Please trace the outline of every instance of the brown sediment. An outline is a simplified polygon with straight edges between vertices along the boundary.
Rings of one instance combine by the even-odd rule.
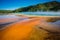
[[[8,27],[2,31],[1,31],[1,40],[38,40],[39,39],[39,40],[44,40],[43,38],[45,38],[45,35],[47,37],[47,34],[46,33],[49,33],[41,29],[37,29],[35,28],[36,25],[41,24],[41,21],[44,20],[48,19],[49,17],[27,17],[32,20],[27,20],[25,21],[23,20],[23,21],[20,21],[12,24],[14,24],[8,25]],[[38,36],[38,39],[36,39],[36,36]],[[35,36],[35,39],[34,39]],[[38,34],[36,35],[36,34]],[[40,31],[39,30],[40,30]],[[34,36],[34,37],[33,37]]]
[[[21,40],[27,37],[32,30],[34,28],[32,27],[38,24],[40,20],[36,18],[35,20],[35,18],[29,21],[21,22],[19,22],[15,23],[11,25],[9,26],[11,27],[9,27],[4,30],[3,29],[2,36],[3,34],[2,39],[3,40],[19,40],[17,39]]]

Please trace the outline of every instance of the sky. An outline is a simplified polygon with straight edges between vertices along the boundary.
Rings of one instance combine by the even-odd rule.
[[[0,10],[14,10],[18,8],[24,7],[32,5],[35,5],[39,3],[43,3],[52,1],[54,0],[0,0]],[[56,0],[59,1],[60,1],[60,0]]]

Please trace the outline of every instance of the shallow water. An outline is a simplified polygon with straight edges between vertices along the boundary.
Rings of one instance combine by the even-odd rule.
[[[0,19],[11,18],[19,18],[17,16],[13,15],[0,15]]]
[[[4,26],[17,22],[18,21],[29,19],[28,17],[27,18],[20,18],[21,17],[15,16],[15,15],[0,15],[0,21],[4,19],[9,19],[9,20],[7,20],[7,22],[0,23],[0,30],[5,27]],[[51,22],[51,23],[47,22],[48,24],[50,24],[51,27],[51,24],[53,24],[52,26],[54,26],[54,27],[52,27],[52,30],[53,28],[60,28],[60,20],[57,21],[55,22]],[[14,20],[10,20],[10,18],[13,18]],[[14,18],[18,18],[18,20],[15,20]],[[58,27],[53,25],[58,25]],[[5,20],[4,21],[5,21]],[[10,20],[10,21],[9,20]],[[46,22],[46,21],[45,21]],[[49,25],[48,25],[49,26]]]
[[[43,14],[43,15],[40,16],[46,16],[46,13],[48,15],[48,14],[52,14],[49,16],[54,15],[55,16],[59,14],[60,15],[60,13],[59,12],[55,12],[55,13],[54,12],[50,12],[48,13],[48,12],[22,12],[21,14],[24,14],[25,13],[27,15],[31,14],[31,15],[36,15],[36,14]],[[15,15],[0,15],[0,20],[3,20],[3,19],[8,19],[8,18],[20,18],[22,21],[23,19],[28,19],[28,18],[22,18]],[[57,21],[55,22],[54,23],[52,22],[53,24],[57,24],[60,25],[60,20]],[[45,14],[45,15],[44,14]],[[9,22],[9,21],[8,21]],[[0,24],[1,24],[1,23]]]
[[[13,22],[21,20],[25,20],[29,18],[24,18],[14,15],[0,15],[0,24],[5,24],[6,23]]]
[[[22,12],[17,14],[21,14],[28,15],[32,15],[43,16],[60,16],[60,12]]]
[[[4,29],[4,27],[17,22],[19,21],[26,20],[29,18],[24,18],[13,15],[0,15],[0,30]]]

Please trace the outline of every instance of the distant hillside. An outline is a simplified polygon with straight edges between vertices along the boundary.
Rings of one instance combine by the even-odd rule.
[[[52,2],[48,2],[41,4],[42,3],[34,5],[26,7],[20,8],[13,10],[0,10],[0,14],[3,13],[9,13],[22,12],[30,12],[43,11],[60,11],[60,2],[54,1],[50,1]]]
[[[10,13],[14,10],[0,10],[0,13]]]
[[[43,4],[39,4],[35,5],[22,8],[19,8],[13,11],[14,12],[28,12],[26,11],[30,12],[43,11],[60,11],[60,2],[54,1],[50,2],[44,3]]]

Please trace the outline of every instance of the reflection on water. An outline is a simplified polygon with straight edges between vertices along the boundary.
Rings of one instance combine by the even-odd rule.
[[[0,25],[1,25],[0,28],[2,25],[6,26],[5,25],[11,24],[10,23],[13,23],[22,20],[30,19],[28,17],[22,18],[21,16],[16,16],[16,15],[0,15]],[[38,12],[37,13],[36,12],[34,13],[34,12],[30,12],[30,13],[27,12],[27,13],[25,12],[26,15],[28,13],[28,15],[31,13],[31,15],[35,15],[37,14],[42,16],[46,16],[46,14],[49,16],[52,16],[52,13],[54,16],[57,16],[58,14],[60,15],[59,12],[53,13],[53,12],[48,13],[48,12],[46,13],[46,12]],[[58,28],[60,28],[60,20],[57,20],[56,22],[50,22],[51,24],[58,25]],[[51,14],[51,15],[48,15],[48,14]],[[1,20],[4,20],[1,22]],[[43,15],[40,14],[43,14]],[[49,23],[49,22],[46,22]],[[5,19],[7,19],[5,20]],[[1,25],[1,24],[3,24]],[[23,14],[23,13],[22,13]],[[44,13],[45,13],[45,14]],[[12,19],[11,19],[12,18]],[[6,21],[7,20],[7,21]],[[4,22],[3,22],[4,21]],[[57,26],[56,27],[57,27]]]
[[[0,20],[7,19],[9,18],[10,19],[10,18],[18,18],[23,20],[23,19],[28,19],[28,18],[21,18],[22,17],[16,16],[16,15],[0,15]],[[46,13],[47,14],[47,13],[50,14],[50,13],[48,13],[48,12],[46,13],[45,11],[44,13],[43,12],[40,13],[40,12],[38,12],[36,13],[35,11],[33,14],[42,14],[43,13],[43,14]],[[54,24],[60,25],[60,20],[58,20],[58,21],[54,22],[55,23],[51,22],[52,23]],[[32,14],[32,12],[25,12],[27,14],[27,13],[29,14],[30,13]],[[55,14],[54,13],[51,13],[51,14],[54,14],[54,15],[58,13],[59,14],[59,12],[56,13]],[[1,23],[0,24],[1,24]]]
[[[54,22],[51,22],[51,24],[48,25],[47,27],[47,29],[45,29],[45,27],[43,27],[44,28],[44,30],[48,30],[49,31],[49,34],[46,35],[46,33],[45,33],[46,31],[43,31],[43,29],[40,30],[39,29],[37,30],[32,27],[32,29],[34,29],[32,32],[32,38],[35,38],[36,39],[36,37],[40,38],[41,37],[41,38],[44,38],[45,36],[46,40],[48,40],[47,38],[54,40],[53,39],[56,39],[56,36],[52,35],[51,37],[50,34],[52,34],[52,33],[50,33],[51,30],[53,32],[54,31],[54,32],[56,32],[56,30],[54,31],[55,28],[57,28],[57,26],[54,26],[54,27],[48,26],[52,24],[52,25],[55,24],[55,25],[58,25],[59,27],[58,28],[60,28],[60,20]],[[16,27],[16,28],[14,28],[14,26],[12,26],[12,28],[9,29],[8,27],[8,30],[5,31],[3,31],[3,34],[1,33],[2,38],[4,39],[4,38],[7,39],[7,37],[12,37],[12,36],[16,38],[16,37],[18,38],[21,37],[21,36],[18,37],[18,36],[14,36],[18,34],[19,35],[20,34],[20,30],[22,35],[24,35],[25,31],[28,33],[28,31],[26,31],[26,29],[28,30],[27,28],[28,28],[28,27],[25,28],[25,27],[23,27],[24,25],[22,27],[20,27],[22,30],[19,29],[19,26]],[[0,20],[3,20],[3,19],[8,19],[8,18],[19,18],[19,21],[18,22],[22,19],[23,20],[23,19],[27,19],[27,18],[20,18],[21,17],[15,16],[15,15],[0,15]],[[7,24],[0,25],[0,30],[2,30],[6,28],[5,25],[11,24],[9,23]],[[45,25],[46,25],[44,22],[43,23]],[[14,19],[13,21],[17,19]],[[49,23],[49,22],[46,22],[46,23]],[[60,32],[60,29],[58,30]],[[17,30],[15,31],[15,29]],[[29,32],[30,34],[31,32]],[[39,26],[42,27],[42,26]],[[16,32],[17,31],[17,33]],[[15,34],[13,35],[13,34]],[[10,36],[10,35],[12,35]],[[47,35],[49,35],[47,36]],[[37,36],[35,37],[35,36]],[[48,37],[46,38],[46,37]],[[57,38],[58,39],[58,37]],[[60,39],[60,37],[59,38]],[[52,39],[52,38],[54,38]],[[4,20],[5,21],[5,20]],[[10,20],[11,21],[11,20]],[[9,22],[9,21],[8,21]],[[12,22],[11,22],[12,23]],[[26,23],[25,24],[26,24]],[[41,23],[40,24],[41,24]],[[19,24],[20,25],[20,24]],[[26,25],[27,26],[27,25]],[[9,27],[9,26],[8,26]],[[5,28],[4,27],[5,27]],[[29,27],[30,28],[30,27]],[[16,28],[17,28],[17,29]],[[24,29],[24,30],[23,29]],[[22,30],[23,30],[23,31]],[[52,30],[53,30],[53,31]],[[16,34],[15,33],[16,33]],[[19,34],[18,33],[19,33]],[[3,36],[2,35],[3,35]],[[59,36],[59,35],[58,35]]]
[[[0,15],[0,19],[11,18],[19,18],[17,16],[13,15]]]
[[[60,20],[59,20],[55,22],[53,23],[60,26]]]
[[[18,14],[20,14],[31,15],[43,16],[60,16],[60,12],[22,12]]]
[[[29,19],[27,18],[23,18],[18,16],[12,15],[0,15],[0,30],[4,29],[4,27],[9,25],[10,24],[20,21]]]
[[[13,15],[0,15],[0,24],[5,23],[12,22],[20,20],[29,19],[27,17],[25,18],[19,16]]]

